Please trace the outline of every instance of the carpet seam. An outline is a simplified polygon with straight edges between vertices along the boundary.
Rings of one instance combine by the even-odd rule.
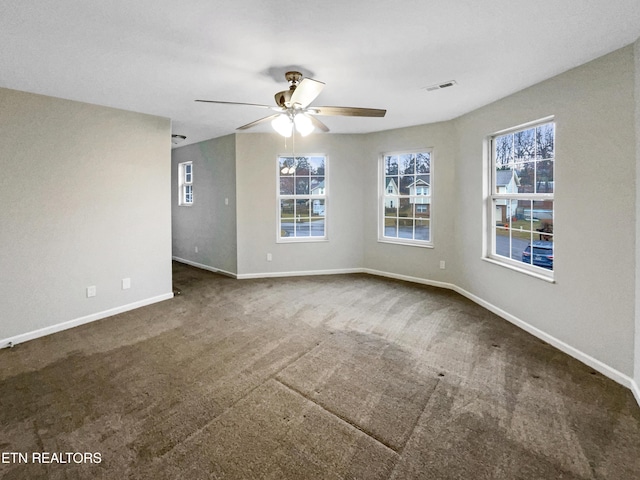
[[[172,452],[182,443],[186,442],[209,426],[216,420],[221,417],[243,400],[252,394],[256,390],[266,384],[268,381],[273,380],[278,381],[275,377],[291,365],[321,345],[322,340],[310,349],[304,352],[268,377],[262,382],[252,388],[244,395],[224,409],[220,414],[213,417],[203,425],[188,435],[182,440],[174,445],[168,450],[157,458],[161,459]]]
[[[421,413],[417,417],[411,430],[404,444],[398,453],[399,457],[403,458],[405,448],[411,439],[414,433],[416,428],[424,414],[431,399],[437,388],[440,383],[440,379],[436,378],[436,381],[431,393],[428,398],[423,407]],[[393,476],[398,466],[399,462],[396,462],[392,470],[386,480],[390,480]]]
[[[274,380],[293,392],[314,404],[331,415],[335,417],[344,423],[354,428],[367,436],[387,449],[392,451],[397,457],[400,457],[400,453],[394,448],[371,432],[352,422],[348,419],[330,410],[324,406],[295,388],[293,386],[289,385],[279,378],[274,378]]]

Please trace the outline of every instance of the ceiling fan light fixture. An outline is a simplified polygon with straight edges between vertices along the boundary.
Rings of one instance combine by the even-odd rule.
[[[278,116],[271,121],[271,124],[275,131],[284,137],[291,137],[293,130],[293,124],[291,120],[288,115],[284,114]]]
[[[303,113],[297,113],[294,118],[294,122],[296,130],[300,133],[301,136],[305,137],[311,133],[314,129],[314,125],[309,117]]]

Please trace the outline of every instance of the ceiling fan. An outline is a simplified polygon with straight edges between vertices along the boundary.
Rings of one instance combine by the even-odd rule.
[[[245,130],[265,122],[271,121],[272,127],[279,133],[285,137],[290,137],[295,130],[304,137],[316,128],[327,133],[330,129],[315,116],[348,116],[371,117],[384,117],[386,110],[382,109],[325,106],[317,107],[309,105],[318,97],[325,85],[323,82],[303,77],[301,73],[296,71],[290,71],[285,73],[285,78],[290,84],[289,89],[276,93],[275,98],[276,106],[248,103],[207,100],[195,100],[199,102],[251,106],[273,110],[277,113],[268,116],[239,127],[238,130]]]

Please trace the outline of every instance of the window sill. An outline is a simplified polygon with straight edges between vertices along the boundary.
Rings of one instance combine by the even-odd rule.
[[[378,238],[378,243],[384,243],[398,245],[414,247],[425,248],[429,248],[433,249],[434,247],[433,243],[415,243],[407,241],[397,240],[399,241],[388,239],[382,238]]]
[[[499,260],[494,259],[490,257],[481,257],[481,259],[489,263],[503,267],[511,270],[516,271],[535,278],[551,283],[556,283],[554,277],[546,275],[510,264]]]
[[[299,237],[289,238],[285,238],[277,237],[276,243],[284,244],[303,243],[316,243],[329,242],[328,238]]]

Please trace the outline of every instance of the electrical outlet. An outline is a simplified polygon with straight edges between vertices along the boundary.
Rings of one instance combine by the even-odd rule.
[[[440,262],[440,269],[445,269],[445,262],[446,261],[442,260]]]
[[[267,253],[266,257],[267,261],[272,261],[272,255],[271,253]]]
[[[86,290],[87,299],[88,298],[95,297],[97,293],[97,289],[96,286],[88,286]]]
[[[125,278],[123,279],[122,280],[122,289],[125,290],[131,288],[131,279],[129,278]]]
[[[195,253],[198,253],[198,248],[196,245],[194,248]]]

